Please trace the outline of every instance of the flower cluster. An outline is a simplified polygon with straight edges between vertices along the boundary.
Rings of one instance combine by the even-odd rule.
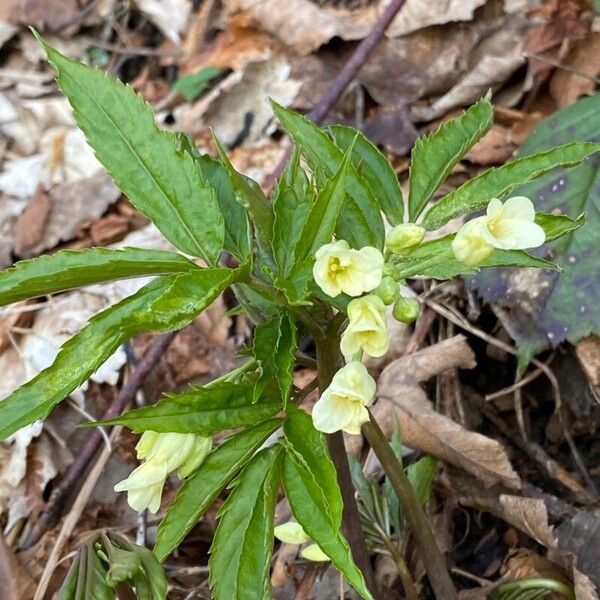
[[[136,448],[137,458],[143,461],[127,478],[114,486],[115,492],[128,491],[127,499],[130,506],[137,511],[146,509],[155,514],[160,506],[162,492],[166,478],[172,472],[177,471],[180,478],[185,478],[201,464],[212,447],[212,438],[190,433],[160,433],[153,431],[147,431],[142,434]]]
[[[364,352],[372,357],[380,357],[386,354],[390,345],[386,317],[386,305],[393,304],[392,316],[397,320],[406,323],[414,322],[421,307],[416,299],[399,296],[399,282],[388,275],[384,276],[385,257],[377,248],[367,246],[357,250],[350,247],[347,241],[339,240],[325,245],[316,251],[313,272],[314,280],[324,293],[333,298],[343,293],[352,297],[347,306],[348,324],[341,338],[340,349],[347,362],[336,374],[313,408],[312,416],[315,427],[322,432],[331,433],[341,430],[351,434],[358,434],[362,424],[369,420],[368,407],[374,400],[376,384],[361,361]],[[496,249],[523,249],[541,246],[545,240],[544,230],[535,222],[535,210],[530,200],[524,197],[512,197],[504,203],[494,198],[489,202],[486,214],[467,222],[457,233],[451,245],[455,259],[469,266],[479,265]],[[423,241],[426,230],[413,222],[395,226],[386,236],[386,257],[392,254],[403,256],[413,253]]]

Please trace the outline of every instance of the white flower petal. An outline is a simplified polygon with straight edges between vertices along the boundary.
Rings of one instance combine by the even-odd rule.
[[[322,396],[315,404],[312,411],[312,418],[314,426],[317,430],[326,433],[333,433],[337,431],[343,430],[353,417],[352,410],[352,402],[341,402],[329,396]]]
[[[492,198],[488,204],[486,211],[486,217],[492,218],[496,216],[502,209],[502,201],[496,198]]]
[[[522,196],[508,198],[502,207],[500,216],[501,220],[508,219],[516,219],[533,222],[535,218],[535,209],[533,204],[529,198]]]
[[[301,525],[293,520],[274,527],[274,534],[276,538],[285,543],[292,544],[302,544],[310,540],[310,538],[305,532]]]
[[[506,249],[522,249],[540,247],[545,241],[545,233],[542,227],[535,223],[523,220],[513,219],[506,219],[498,223],[495,230],[496,247]]]

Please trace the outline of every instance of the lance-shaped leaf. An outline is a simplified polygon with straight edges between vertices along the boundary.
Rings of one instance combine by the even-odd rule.
[[[266,439],[281,426],[281,419],[270,419],[251,428],[229,437],[206,457],[201,466],[188,477],[179,489],[175,498],[168,508],[165,516],[159,526],[154,552],[160,561],[164,560],[183,540],[204,514],[227,484],[262,445]]]
[[[404,208],[404,202],[398,179],[391,164],[373,143],[360,132],[353,128],[342,125],[330,125],[329,131],[337,146],[345,153],[354,143],[354,150],[352,154],[352,163],[359,177],[364,179],[379,203],[381,208],[391,225],[396,225],[403,222]]]
[[[328,506],[324,499],[323,483],[317,481],[316,476],[306,468],[294,450],[286,452],[283,462],[283,483],[293,516],[300,523],[304,530],[319,546],[323,552],[329,556],[335,566],[341,571],[348,581],[365,600],[374,600],[367,587],[362,574],[354,562],[348,544],[341,534],[339,527],[335,527],[331,520]]]
[[[412,222],[419,215],[433,195],[455,166],[475,143],[490,129],[493,121],[493,108],[488,99],[484,98],[465,111],[460,117],[446,121],[434,132],[426,136],[418,138],[411,153],[411,163],[409,175],[409,217]]]
[[[247,465],[234,482],[232,491],[218,513],[219,523],[211,546],[209,564],[211,589],[215,600],[250,599],[263,600],[271,597],[269,571],[273,547],[274,514],[281,474],[282,447],[273,446],[258,453]]]
[[[236,171],[219,141],[215,138],[215,143],[217,147],[221,161],[229,177],[234,192],[238,201],[249,213],[264,242],[270,242],[273,224],[273,209],[269,200],[262,191],[258,183]]]
[[[559,270],[558,266],[554,263],[521,250],[507,250],[495,249],[489,257],[476,267],[471,267],[464,264],[455,259],[451,246],[454,235],[450,235],[426,242],[420,245],[415,252],[407,256],[393,256],[390,268],[397,278],[407,278],[419,276],[444,280],[460,275],[472,274],[481,268],[503,266],[531,267],[545,269]],[[552,215],[544,213],[536,213],[536,222],[545,230],[547,242],[581,227],[584,221],[583,215],[575,219],[561,215]]]
[[[352,165],[348,171],[347,195],[337,223],[336,231],[339,237],[346,240],[356,249],[369,245],[382,249],[384,240],[384,229],[379,205],[365,179],[360,177]],[[343,161],[344,154],[326,134],[312,122],[297,113],[272,102],[274,111],[287,132],[298,147],[315,174],[323,173],[330,178],[338,172]]]
[[[107,425],[124,425],[136,432],[148,431],[187,433],[196,433],[209,436],[218,431],[254,424],[271,417],[281,410],[282,402],[278,399],[267,399],[253,403],[253,387],[249,384],[240,384],[221,382],[215,385],[165,397],[155,404],[126,412],[122,415],[102,422]]]
[[[501,198],[523,183],[539,177],[558,167],[568,167],[576,165],[595,152],[600,151],[600,144],[585,142],[575,142],[557,147],[547,151],[513,160],[500,167],[489,169],[478,176],[473,178],[443,198],[428,211],[424,217],[423,224],[427,229],[437,229],[453,218],[477,210],[487,205],[492,197]]]
[[[45,418],[53,407],[89,378],[122,343],[137,333],[148,331],[158,332],[178,329],[186,325],[203,310],[229,285],[246,273],[244,269],[229,269],[209,268],[173,276],[159,277],[140,289],[137,293],[96,315],[75,335],[63,345],[53,364],[16,390],[7,398],[0,402],[0,439],[4,439],[20,428],[36,420]]]
[[[181,273],[200,270],[193,262],[174,252],[133,248],[116,249],[92,248],[83,250],[63,250],[56,253],[18,262],[15,266],[0,273],[0,306],[34,297],[66,290],[86,285],[118,279],[174,273]]]
[[[340,529],[342,520],[343,503],[338,483],[336,469],[331,460],[322,434],[314,428],[311,417],[302,410],[294,406],[290,406],[288,410],[288,417],[284,424],[284,434],[289,446],[295,453],[295,457],[307,470],[313,474],[318,482],[323,493],[323,501],[327,507],[333,529]]]
[[[117,185],[135,206],[156,224],[158,228],[176,247],[190,255],[202,257],[211,264],[215,263],[223,246],[224,226],[214,190],[203,178],[199,167],[190,154],[177,148],[177,140],[174,135],[158,129],[151,107],[131,88],[102,71],[65,57],[35,34],[46,50],[50,62],[58,72],[58,84],[72,106],[75,119],[97,156]]]
[[[256,325],[253,348],[253,353],[261,368],[261,374],[254,387],[254,403],[259,399],[267,385],[272,381],[277,386],[281,399],[281,405],[285,408],[290,394],[293,381],[293,372],[296,348],[296,329],[287,312],[278,314],[273,320]]]

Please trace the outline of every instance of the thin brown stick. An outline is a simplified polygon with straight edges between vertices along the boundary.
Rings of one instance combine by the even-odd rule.
[[[70,466],[58,485],[53,489],[46,508],[34,525],[24,545],[24,549],[30,547],[39,540],[44,533],[56,524],[64,509],[67,498],[77,487],[83,475],[102,443],[102,436],[99,430],[95,429],[90,434],[85,444],[75,460]],[[133,398],[145,379],[156,365],[178,332],[170,332],[159,337],[146,352],[130,378],[123,386],[117,396],[103,415],[103,419],[113,418],[119,415]]]
[[[356,76],[370,55],[382,38],[386,30],[404,4],[405,0],[391,0],[370,32],[360,43],[333,81],[327,90],[307,115],[316,125],[321,123],[344,91]],[[291,155],[292,146],[288,145],[284,154],[274,170],[266,176],[262,186],[269,191],[283,171]]]

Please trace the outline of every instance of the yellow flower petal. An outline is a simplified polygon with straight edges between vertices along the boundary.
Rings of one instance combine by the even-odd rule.
[[[342,353],[348,358],[361,349],[371,356],[376,357],[382,356],[389,350],[389,340],[385,315],[385,305],[379,297],[374,295],[368,295],[351,301],[348,305],[347,312],[349,320],[349,324],[342,336],[340,346]]]
[[[292,544],[302,544],[310,540],[310,538],[304,531],[304,530],[300,524],[294,521],[290,521],[274,527],[274,534],[276,538],[285,543]]]
[[[300,554],[304,559],[316,562],[323,562],[331,560],[321,549],[315,542],[302,550]]]

